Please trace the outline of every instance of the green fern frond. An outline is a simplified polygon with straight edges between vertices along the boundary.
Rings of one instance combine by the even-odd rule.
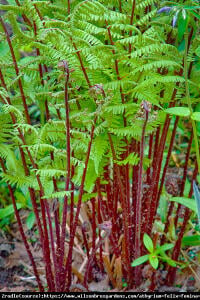
[[[158,68],[168,68],[169,70],[172,69],[172,70],[176,68],[181,68],[181,64],[179,64],[176,62],[169,60],[160,60],[162,61],[158,61],[147,63],[148,64],[143,64],[139,67],[134,70],[133,73],[134,74],[138,73],[139,72],[143,72],[156,70],[156,72]]]
[[[2,111],[3,109],[4,113],[8,114],[11,113],[15,114],[15,116],[17,117],[17,121],[20,125],[20,123],[23,124],[24,122],[24,117],[22,113],[19,109],[12,105],[6,104],[2,106]]]
[[[117,164],[121,166],[129,164],[130,165],[137,165],[139,162],[139,158],[137,154],[135,153],[131,153],[123,160],[119,161],[115,161]]]
[[[139,56],[144,55],[146,56],[147,54],[158,53],[162,52],[165,53],[170,51],[174,52],[173,53],[177,51],[174,46],[168,44],[164,44],[162,45],[159,43],[155,43],[148,45],[138,49],[137,50],[132,52],[131,54],[131,58],[141,57]]]
[[[7,144],[0,144],[0,156],[1,158],[6,160],[11,154],[12,156],[11,152],[12,154],[11,149],[11,145]]]
[[[21,6],[19,7],[20,6],[11,5],[7,5],[1,4],[0,6],[0,10],[11,12],[12,11],[17,14],[22,14],[25,10],[25,8]]]
[[[130,109],[132,113],[137,111],[139,107],[140,106],[136,103],[129,103],[125,104],[122,104],[107,106],[105,109],[106,112],[115,114],[123,114],[125,111],[126,110],[130,111]]]
[[[105,154],[109,147],[108,140],[108,138],[106,134],[101,134],[96,137],[93,143],[92,152],[91,151],[91,156],[94,162],[95,170],[96,174],[99,174],[99,166],[101,162],[105,155]]]
[[[43,177],[50,178],[54,177],[59,178],[61,176],[66,176],[66,171],[53,169],[39,169],[41,170],[36,170],[36,174],[39,175],[41,175]]]
[[[3,143],[5,143],[9,141],[12,137],[12,132],[13,126],[10,122],[10,120],[9,116],[2,113],[0,113],[0,129],[1,127],[0,134],[0,144]]]
[[[137,25],[139,26],[148,24],[149,20],[156,16],[157,10],[158,9],[155,9],[145,15],[144,17],[140,18],[140,19],[137,23],[136,21],[136,25]]]
[[[16,186],[18,188],[29,187],[33,187],[33,178],[26,176],[25,176],[21,174],[14,174],[5,173],[1,173],[0,175],[3,179],[3,181],[7,182],[13,186]]]
[[[58,191],[60,192],[50,193],[52,194],[47,194],[42,197],[43,199],[47,199],[62,198],[62,200],[65,196],[69,197],[71,196],[71,192],[73,191]]]
[[[138,2],[136,6],[137,11],[138,10],[143,9],[150,5],[152,5],[158,2],[155,0],[141,0],[139,1]]]

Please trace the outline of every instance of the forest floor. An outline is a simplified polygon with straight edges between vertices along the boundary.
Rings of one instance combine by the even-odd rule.
[[[13,223],[9,228],[9,232],[0,231],[0,293],[7,292],[38,292],[37,286],[30,262],[24,246],[16,223]],[[196,292],[200,291],[200,266],[196,266],[196,269],[188,267],[177,273],[176,281],[173,287],[166,286],[164,279],[161,286],[154,292]],[[144,277],[144,283],[136,290],[127,290],[124,288],[121,290],[113,289],[106,274],[105,276],[99,276],[99,279],[91,282],[89,284],[89,290],[99,292],[130,292],[141,291],[148,292],[148,279]],[[29,239],[33,241],[31,248],[33,254],[38,268],[39,273],[44,284],[45,284],[45,272],[42,260],[42,253],[39,245],[33,236],[33,232],[27,229],[25,232]],[[81,289],[74,289],[82,293]],[[25,223],[26,216],[23,218]],[[161,271],[163,274],[167,272]],[[21,213],[27,213],[22,211]]]
[[[9,233],[2,230],[0,232],[0,292],[32,292],[37,291],[37,283],[34,276],[26,250],[23,244],[16,222],[9,227]],[[41,253],[37,249],[36,244],[32,249],[35,255],[36,259],[41,260]]]

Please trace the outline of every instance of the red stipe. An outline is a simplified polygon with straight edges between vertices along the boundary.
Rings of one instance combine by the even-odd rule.
[[[49,271],[49,272],[48,276],[52,276],[51,266],[50,261],[50,253],[48,241],[48,233],[46,219],[44,201],[43,197],[44,195],[44,191],[39,175],[36,175],[36,177],[40,190],[40,204],[41,208],[43,225],[44,233],[44,243],[45,253],[46,251],[45,257],[47,260],[47,268]],[[29,159],[30,159],[32,164],[35,169],[37,169],[37,165],[35,164],[33,159],[27,147],[26,149],[28,153]],[[25,145],[25,141],[23,135],[21,137]]]
[[[45,209],[45,205],[44,203],[46,199],[43,199],[44,195],[44,191],[39,175],[36,175],[36,177],[40,190],[40,204],[42,216],[43,225],[44,233],[44,256],[46,264],[45,268],[46,270],[46,275],[48,286],[49,291],[55,291],[55,286],[54,279],[51,266],[50,252],[49,243],[48,231],[47,226]],[[34,167],[35,168],[37,168],[37,166],[34,162],[29,150],[27,149],[29,156]]]
[[[55,290],[55,285],[54,278],[51,265],[50,252],[49,243],[49,239],[47,226],[45,208],[45,200],[47,199],[43,199],[44,194],[43,190],[44,189],[40,190],[40,203],[42,216],[44,232],[44,256],[46,264],[45,268],[46,270],[46,277],[48,285],[48,288],[49,292],[54,292]]]
[[[56,112],[59,120],[62,120],[61,114],[59,109],[57,107]]]
[[[56,254],[55,250],[54,241],[54,236],[53,232],[52,221],[50,211],[49,205],[47,200],[45,200],[44,203],[47,214],[47,216],[49,227],[49,233],[51,246],[53,262],[54,267],[55,279],[55,291],[59,291],[59,275],[57,271],[58,267]]]
[[[66,137],[66,149],[67,173],[65,185],[65,191],[68,191],[69,189],[70,180],[71,176],[71,155],[70,134],[70,129],[69,108],[69,101],[68,90],[69,74],[69,70],[68,65],[66,61],[63,61],[63,65],[66,79],[65,80],[65,117]],[[68,208],[68,198],[66,195],[64,198],[62,221],[61,229],[62,228],[61,232],[60,247],[60,263],[59,265],[61,270],[63,267],[64,251],[64,247],[66,231],[67,212]]]
[[[71,182],[71,188],[72,192],[71,194],[70,209],[70,232],[72,231],[74,219],[74,194],[75,186],[72,180]],[[75,173],[75,169],[74,165],[72,165],[71,172],[71,177],[72,179]],[[72,157],[74,154],[74,150],[72,153]]]
[[[34,190],[30,188],[29,187],[29,191],[33,207],[36,218],[37,223],[38,227],[41,244],[43,248],[43,251],[44,251],[45,246],[44,245],[44,241],[43,243],[44,238],[42,226],[40,220],[36,202]],[[25,175],[28,176],[29,174],[28,168],[26,162],[24,153],[22,148],[20,146],[20,152],[24,169]],[[25,145],[25,140],[20,128],[18,128],[18,131],[24,145]],[[16,119],[13,113],[10,113],[10,114],[12,118],[13,124],[16,124]],[[30,157],[33,163],[33,161],[32,157],[28,149],[26,148],[27,151],[29,155],[29,159]],[[47,264],[45,253],[43,252],[44,254],[46,265],[48,265],[48,263]],[[36,167],[35,163],[34,166],[35,167]],[[4,77],[0,78],[3,79],[3,78]],[[47,261],[49,262],[50,260]],[[2,76],[2,73],[1,74]],[[10,102],[10,99],[9,100]]]
[[[43,21],[43,26],[44,24],[45,26],[45,22],[43,20],[43,17],[40,12],[37,6],[36,5],[35,3],[34,6],[34,7],[41,21]]]
[[[50,277],[52,273],[51,271],[51,268],[49,264],[50,264],[50,255],[47,244],[46,239],[45,239],[42,227],[39,216],[36,201],[35,194],[33,189],[29,188],[29,191],[33,207],[34,213],[36,217],[37,226],[39,231],[40,240],[42,248],[44,260],[45,262],[47,272],[50,272]],[[51,278],[50,279],[51,281]]]
[[[31,22],[24,13],[23,15],[22,13],[22,17],[25,23],[27,23],[27,26],[28,24],[31,28],[32,27],[32,23]],[[21,5],[18,0],[15,0],[16,4],[20,7]]]
[[[152,172],[153,183],[150,187],[148,195],[149,199],[151,199],[150,206],[150,210],[148,214],[148,217],[147,226],[145,230],[148,234],[150,234],[153,226],[153,221],[157,210],[158,204],[157,193],[160,176],[161,167],[163,155],[164,152],[167,135],[170,123],[170,119],[169,115],[167,115],[163,128],[162,133],[158,147],[159,150],[156,156],[155,150],[154,152],[155,161],[153,164],[153,174]],[[175,105],[174,99],[175,99],[177,91],[176,87],[173,91],[170,104],[169,103],[169,107],[174,107]],[[180,75],[182,75],[183,71],[183,69],[180,70]],[[179,83],[176,83],[176,86],[179,86]]]
[[[92,212],[92,251],[94,251],[95,247],[96,240],[97,236],[96,235],[96,230],[97,226],[96,223],[96,214],[95,201],[96,201],[94,197],[92,200],[91,198]],[[94,256],[94,260],[96,261],[96,259]]]
[[[157,198],[157,202],[159,201],[163,186],[166,174],[170,159],[172,151],[175,138],[176,134],[177,127],[179,119],[179,117],[176,117],[176,118],[173,129],[172,133],[169,147],[166,160],[165,165],[164,167],[162,176],[159,189]]]
[[[149,149],[148,158],[151,159],[153,150],[153,139],[154,135],[152,133],[149,138]],[[150,184],[151,180],[151,166],[149,166],[147,170],[147,184]]]
[[[119,197],[118,189],[116,185],[114,185],[113,190],[113,196],[112,198],[114,203],[113,204],[113,212],[112,216],[113,222],[113,229],[116,233],[118,230],[117,231],[117,226],[118,210],[118,203],[119,199],[118,195]],[[116,173],[114,170],[114,174]],[[115,179],[114,180],[115,182]]]
[[[157,161],[157,154],[159,150],[158,149],[159,144],[160,132],[161,130],[160,125],[156,130],[155,138],[154,147],[153,157],[152,168],[154,169],[157,162],[156,159]]]
[[[85,231],[84,226],[82,226],[81,231],[82,231],[83,241],[84,246],[85,246],[87,256],[88,260],[90,256],[90,252],[89,249],[86,235]]]
[[[115,71],[117,76],[117,80],[120,81],[121,79],[119,71],[119,67],[118,60],[116,59],[114,60],[115,64]],[[106,19],[105,21],[107,28],[109,39],[112,46],[114,46],[114,44],[111,33],[110,28],[110,26],[108,26],[108,23]],[[120,84],[120,93],[122,104],[126,103],[125,102],[125,96],[123,92],[122,86]],[[126,117],[125,116],[125,112],[123,112],[123,117],[124,127],[128,126],[127,125]],[[113,55],[115,55],[115,51],[114,49],[110,50],[112,51]],[[125,140],[127,146],[128,144],[127,139],[125,136]]]
[[[17,78],[20,75],[18,66],[14,51],[9,34],[6,27],[4,22],[1,16],[0,18],[0,22],[2,26],[6,36],[6,39],[8,43],[10,50],[11,56],[12,58],[15,71]],[[18,78],[18,83],[22,99],[24,109],[26,120],[28,124],[32,124],[31,123],[30,117],[28,112],[28,108],[25,96],[22,84],[21,77]]]
[[[182,197],[184,193],[185,184],[187,175],[188,166],[190,154],[191,149],[192,145],[193,137],[193,133],[192,131],[190,139],[188,143],[187,151],[186,155],[184,168],[182,182],[181,184],[180,197]],[[174,222],[175,227],[176,229],[177,225],[180,209],[181,211],[181,205],[179,204],[176,212],[176,216]]]
[[[56,236],[57,248],[60,248],[60,229],[59,212],[59,200],[57,197],[55,200],[54,214],[55,226]],[[57,192],[58,192],[58,189],[56,179],[54,176],[52,179],[53,181],[54,191]],[[54,161],[54,153],[52,152],[50,152],[50,156],[52,161]]]
[[[8,91],[4,78],[3,74],[0,68],[0,77],[1,83],[3,87],[6,91]],[[10,105],[10,98],[8,102]]]
[[[84,286],[85,286],[87,290],[88,288],[88,280],[89,276],[92,263],[95,259],[95,256],[98,249],[102,243],[105,238],[105,237],[109,236],[110,232],[106,232],[106,235],[103,240],[101,236],[100,236],[99,240],[94,249],[92,249],[92,252],[88,260],[84,277]]]
[[[55,228],[56,232],[56,238],[57,248],[60,248],[60,228],[59,213],[59,205],[58,206],[54,211]],[[60,203],[58,201],[58,200],[59,199],[56,199],[57,203],[56,204]]]
[[[128,215],[129,217],[129,236],[131,236],[131,212],[130,214],[131,210],[130,195],[130,190],[129,175],[129,166],[128,163],[125,167],[125,177],[126,193],[127,209],[129,213]],[[128,154],[127,155],[128,157]]]
[[[184,168],[182,181],[181,185],[180,196],[181,198],[183,196],[186,179],[187,174],[188,164],[190,153],[193,137],[193,133],[191,133],[190,139],[188,143],[187,152],[186,154]],[[170,217],[173,211],[174,207],[174,202],[171,202],[169,207],[166,221],[164,231],[165,235],[167,232],[168,232],[169,224]],[[179,205],[178,203],[178,207],[176,211],[176,215],[174,221],[174,225],[176,229],[177,225],[179,214],[181,207],[180,203]],[[161,240],[161,244],[164,244],[166,240],[166,238],[164,234]]]
[[[83,172],[81,183],[80,187],[78,200],[77,205],[77,209],[76,214],[74,218],[74,222],[72,230],[70,233],[69,251],[65,267],[64,275],[64,279],[67,279],[66,278],[67,273],[68,275],[66,288],[68,292],[71,283],[72,262],[73,245],[76,231],[76,229],[78,224],[78,220],[80,212],[82,200],[82,198],[84,191],[84,186],[89,159],[93,140],[95,127],[97,119],[97,116],[96,116],[93,123],[90,135],[90,141],[89,143],[85,161],[85,166]],[[65,280],[64,280],[63,289],[65,289]]]
[[[96,182],[96,183],[97,188],[98,196],[100,200],[99,202],[102,216],[103,221],[104,220],[109,220],[110,218],[109,211],[107,203],[107,201],[103,200],[101,192],[101,185]]]
[[[37,224],[39,232],[40,240],[42,246],[43,244],[43,231],[41,223],[37,206],[36,200],[35,193],[34,189],[29,187],[30,188],[28,188],[31,200],[31,201],[33,208],[36,219]],[[26,161],[24,152],[22,148],[23,147],[19,147],[21,157],[24,170],[26,176],[29,176],[30,174]]]
[[[44,86],[43,74],[42,67],[41,63],[39,63],[39,71],[41,83],[42,86]],[[34,24],[33,28],[34,26],[34,34],[36,38],[36,42],[37,40],[37,27],[35,21],[33,21],[33,26]],[[36,52],[37,56],[40,56],[40,53],[39,48],[36,48]]]
[[[68,5],[68,15],[70,15],[70,0],[67,1]]]
[[[152,173],[153,182],[151,186],[149,191],[148,196],[151,200],[150,205],[150,209],[148,215],[147,227],[145,231],[149,234],[150,234],[152,229],[155,213],[156,215],[157,205],[158,205],[157,200],[157,190],[159,182],[160,173],[162,161],[163,154],[165,146],[166,139],[170,122],[169,116],[167,116],[166,119],[162,133],[160,142],[158,148],[159,148],[159,152],[157,154],[157,161],[155,165],[154,166],[153,175]]]
[[[34,274],[36,278],[40,292],[44,292],[44,288],[39,277],[38,271],[31,251],[26,237],[24,232],[23,227],[19,213],[17,207],[15,197],[11,186],[8,182],[7,184],[12,202],[14,210],[18,225],[21,236],[26,249],[28,255],[32,266],[33,268]],[[6,173],[6,170],[2,159],[0,157],[0,163],[4,173]]]
[[[55,287],[54,282],[53,275],[51,267],[50,251],[49,244],[48,232],[47,227],[45,210],[44,199],[43,200],[44,192],[43,188],[39,175],[36,175],[36,177],[40,190],[40,204],[42,216],[44,235],[44,240],[43,244],[44,248],[44,256],[46,264],[46,276],[48,284],[49,291],[55,291]],[[34,169],[37,169],[37,166],[34,161],[29,150],[26,148],[29,158],[30,159]],[[21,132],[20,132],[22,140],[24,143],[25,144],[24,136],[23,136]]]
[[[107,198],[107,199],[109,210],[110,211],[113,213],[116,213],[114,212],[113,211],[113,204],[114,206],[111,192],[110,178],[109,173],[109,169],[107,164],[104,168],[104,178],[108,183],[108,185],[107,183],[105,187]]]
[[[139,258],[141,255],[141,240],[142,236],[141,236],[142,216],[142,186],[143,180],[142,176],[143,166],[144,151],[145,133],[149,113],[146,109],[145,112],[145,117],[143,125],[141,140],[140,147],[140,159],[139,164],[138,179],[137,186],[136,205],[135,216],[136,220],[135,225],[135,239],[134,243],[135,247],[135,258]],[[135,277],[134,281],[136,285],[140,285],[142,277],[141,276],[141,266],[138,266],[134,269]]]
[[[44,86],[43,72],[41,63],[39,63],[39,67],[38,65],[40,77],[42,87],[43,86]],[[48,106],[48,102],[49,101],[45,100],[45,106],[46,120],[48,121],[50,119],[50,115]],[[35,21],[33,22],[34,28],[34,32],[36,38],[37,36],[37,27]],[[38,48],[36,48],[36,52],[37,56],[40,56],[40,52]]]
[[[101,220],[99,217],[98,222],[99,224],[102,223],[100,220],[105,221],[110,220],[110,217],[108,213],[108,209],[106,205],[106,203],[102,198],[100,186],[100,182],[98,178],[96,184],[98,195],[98,211],[99,209],[98,215],[101,216],[102,214]],[[114,255],[115,253],[116,258],[120,256],[120,250],[118,246],[118,241],[113,233],[112,231],[111,233],[109,236],[109,238]],[[113,223],[112,225],[112,230],[113,232]],[[100,236],[100,231],[99,234]],[[101,245],[100,248],[101,250]],[[102,262],[103,264],[103,259]]]
[[[119,66],[118,61],[117,59],[113,60],[115,61],[115,71],[117,76],[117,80],[119,80],[120,82],[121,79],[119,71]],[[108,23],[106,19],[105,21],[107,28],[109,39],[112,46],[114,46],[114,44],[111,33],[110,28],[110,26],[108,26]],[[120,87],[120,91],[121,99],[123,104],[125,103],[125,99],[123,91],[121,85]],[[123,114],[124,122],[124,126],[126,126],[126,119],[124,113]],[[114,49],[110,50],[112,51],[113,55],[115,55],[115,51]]]
[[[43,237],[44,235],[41,222],[39,214],[37,205],[36,200],[35,192],[33,188],[29,188],[28,191],[29,189],[29,193],[30,195],[31,201],[33,208],[34,213],[36,218],[36,221],[39,233],[41,245],[43,245]]]
[[[187,208],[185,209],[184,220],[179,233],[178,238],[175,245],[173,249],[172,258],[173,260],[177,261],[180,253],[181,247],[181,242],[188,222],[191,215],[191,211]],[[173,285],[176,275],[177,268],[175,267],[169,267],[169,270],[166,279],[168,285]],[[192,178],[191,183],[190,191],[188,195],[188,198],[191,198],[193,193],[193,182],[196,178],[198,173],[198,166],[196,161],[195,167]]]
[[[139,165],[135,165],[137,166],[133,166],[132,184],[132,196],[133,208],[134,206],[134,202],[136,201],[137,193],[137,181],[139,169]],[[138,142],[134,141],[134,152],[139,155],[140,146],[140,142]],[[133,211],[135,211],[134,208]]]
[[[40,279],[39,276],[34,259],[32,254],[28,243],[24,232],[23,230],[23,226],[21,222],[21,221],[17,208],[16,203],[12,189],[10,185],[8,183],[8,187],[12,201],[13,206],[14,208],[15,214],[19,228],[20,233],[24,244],[30,260],[32,265],[33,269],[38,285],[40,292],[44,292],[44,288],[43,287]]]
[[[88,251],[88,270],[86,267],[86,273],[87,273],[86,277],[91,278],[92,265],[97,265],[96,252],[96,227],[97,229],[96,222],[96,212],[95,203],[96,199],[94,197],[92,200],[91,198],[92,210],[92,246],[91,251],[92,249],[91,256]],[[88,250],[89,252],[89,247]],[[92,256],[92,261],[91,259]]]
[[[122,14],[122,7],[121,0],[119,0],[119,10]]]
[[[133,25],[133,21],[135,9],[135,2],[137,1],[133,0],[132,8],[130,20],[130,25]],[[132,51],[132,45],[130,42],[129,47],[129,55]],[[132,34],[132,30],[130,30],[129,35],[131,38]]]
[[[97,218],[98,224],[100,224],[104,221],[103,220],[101,216],[101,205],[100,203],[102,199],[101,200],[100,185],[100,179],[98,178],[96,182],[96,184],[98,195],[98,199],[97,214]],[[102,245],[100,245],[99,257],[99,261],[100,269],[103,273],[104,268],[103,261],[103,252],[102,254],[103,250]],[[100,231],[99,229],[98,236],[100,239]]]
[[[137,166],[133,166],[132,183],[132,232],[131,236],[133,240],[135,240],[136,226],[136,215],[135,217],[136,211],[137,187],[137,181],[139,174],[139,165],[135,165]],[[140,144],[140,143],[135,141],[134,142],[134,152],[138,154],[139,156]],[[132,247],[131,248],[131,258],[133,259],[135,256],[135,250],[134,243],[131,243]]]
[[[192,144],[193,136],[193,131],[192,131],[190,139],[188,145],[187,152],[185,160],[185,164],[184,169],[182,182],[181,187],[180,196],[183,196],[186,179],[188,166],[190,152]],[[176,216],[174,222],[175,227],[176,229],[177,225],[180,209],[181,211],[181,206],[179,203],[178,206],[176,213]],[[190,62],[188,73],[188,78],[190,78],[193,65],[193,62]],[[192,29],[189,36],[188,41],[188,48],[190,45],[193,33],[193,27]],[[188,49],[189,52],[189,48]]]
[[[108,209],[107,202],[108,201],[103,201],[102,194],[101,196],[101,191],[100,180],[98,179],[96,184],[97,188],[98,195],[98,199],[99,215],[101,212],[102,217],[102,221],[100,222],[99,220],[99,224],[103,222],[103,220],[106,221],[112,220],[112,230],[110,235],[109,236],[110,241],[112,249],[113,249],[113,253],[118,257],[120,256],[120,250],[118,246],[118,240],[116,234],[117,229],[116,225],[118,224],[114,224],[113,216],[110,216]],[[116,231],[115,229],[116,227]]]
[[[116,173],[117,181],[119,188],[119,194],[122,207],[122,216],[124,233],[125,249],[125,258],[124,265],[126,266],[127,272],[127,278],[128,284],[131,280],[131,273],[130,252],[130,248],[129,229],[129,213],[127,209],[126,197],[125,197],[123,185],[120,174],[119,166],[117,164],[116,166]],[[108,134],[111,150],[114,162],[116,160],[116,156],[114,147],[111,136],[112,135]]]
[[[49,289],[49,291],[54,291],[55,287],[53,281],[53,274],[51,268],[50,252],[48,240],[48,233],[47,226],[46,222],[45,209],[42,197],[44,194],[43,186],[42,185],[39,175],[35,175],[40,189],[40,195],[41,193],[40,200],[41,210],[42,214],[43,228],[43,242],[41,243],[43,247],[44,253],[44,257],[46,265],[46,272],[47,276],[46,276]],[[34,160],[28,148],[28,147],[23,148],[26,149],[27,153],[32,165],[33,169],[37,169],[37,165]],[[17,128],[20,138],[21,139],[24,146],[26,146],[26,144],[24,136],[20,128]],[[39,215],[37,219],[37,214],[36,214],[37,222],[41,237],[42,239],[42,225],[41,228],[38,221],[39,219]],[[24,163],[25,173],[28,170],[26,166],[25,159],[24,157],[23,159],[23,152],[21,152],[22,158],[22,163]],[[10,113],[12,120],[13,124],[16,124],[16,119],[13,113]],[[36,201],[32,198],[33,207],[34,208],[36,212],[37,204],[36,206]],[[3,103],[5,103],[4,99],[2,98]],[[33,192],[30,196],[32,195],[32,197],[33,197]]]
[[[85,68],[80,54],[80,50],[78,50],[76,45],[73,41],[72,43],[76,51],[76,53],[78,57],[81,67],[83,73],[87,83],[89,87],[90,89],[92,85],[91,84]]]
[[[34,212],[36,217],[36,221],[37,223],[40,236],[41,245],[43,245],[43,231],[37,207],[37,205],[34,190],[31,188],[29,188],[29,191],[31,200],[33,207]],[[20,147],[19,147],[23,165],[25,174],[27,176],[29,175],[29,171],[27,166],[23,149]],[[17,128],[19,133],[19,135],[24,145],[25,145],[25,141],[24,137],[20,128]],[[10,113],[12,120],[13,124],[16,124],[16,119],[13,113]],[[2,72],[0,72],[1,76],[0,78],[3,83],[4,81],[4,87],[7,91],[7,89],[3,76]],[[26,150],[28,150],[29,158],[32,158],[30,153],[29,151],[26,147]],[[12,104],[11,103],[10,98],[8,98],[8,103]],[[3,98],[1,98],[3,103],[5,104],[5,102]],[[36,167],[35,163],[34,166],[35,167]]]

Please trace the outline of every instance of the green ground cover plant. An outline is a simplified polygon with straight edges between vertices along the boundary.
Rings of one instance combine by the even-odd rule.
[[[29,256],[40,291],[71,292],[75,282],[85,290],[89,290],[89,283],[95,279],[95,272],[109,277],[111,287],[121,290],[125,281],[127,289],[141,286],[143,279],[143,268],[148,264],[154,271],[147,290],[154,291],[159,284],[157,278],[161,269],[166,271],[165,284],[173,285],[177,271],[185,268],[188,264],[187,260],[182,260],[182,248],[200,244],[198,222],[200,200],[198,184],[200,167],[199,142],[200,126],[199,78],[200,72],[199,1],[116,0],[66,1],[55,0],[49,1],[11,0],[0,7],[4,12],[0,19],[0,126],[0,152],[1,174],[3,185],[7,184],[10,199],[7,203],[3,202],[0,212],[0,220],[14,212],[25,247]],[[45,268],[45,285],[41,280],[36,261],[31,251],[30,242],[25,233],[19,209],[28,209],[30,213],[27,220],[28,229],[37,230]],[[74,263],[76,259],[77,241],[86,257],[81,269],[77,269]]]

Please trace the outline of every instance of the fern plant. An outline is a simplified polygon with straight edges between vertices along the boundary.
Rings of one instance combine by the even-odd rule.
[[[123,277],[130,287],[139,285],[142,281],[141,267],[131,268],[131,262],[146,253],[142,243],[144,233],[155,237],[154,220],[160,217],[157,211],[161,194],[165,191],[164,184],[179,123],[179,114],[173,119],[165,109],[185,105],[185,80],[183,76],[183,65],[188,63],[188,76],[193,96],[192,100],[194,107],[198,101],[198,87],[195,81],[198,71],[198,15],[187,19],[189,31],[187,60],[183,60],[184,55],[181,42],[185,39],[179,34],[178,43],[176,37],[178,28],[170,26],[167,15],[158,14],[157,0],[109,1],[43,1],[17,0],[1,7],[6,13],[0,18],[1,26],[0,79],[1,119],[0,148],[1,176],[3,181],[7,183],[21,234],[34,270],[40,291],[45,290],[40,279],[35,261],[23,229],[14,194],[15,189],[27,188],[30,196],[43,255],[48,291],[55,292],[72,291],[74,283],[78,282],[89,291],[88,283],[94,278],[94,269],[102,273],[107,273],[112,285],[120,289]],[[78,271],[73,264],[73,259],[78,237],[87,253],[82,266]],[[180,194],[183,195],[192,140],[192,132],[186,143],[188,143]],[[85,233],[84,210],[89,211],[90,237]],[[173,260],[178,260],[180,249],[175,246],[172,255]],[[161,241],[163,243],[169,227],[167,218]],[[192,13],[199,8],[195,1],[188,1],[192,8]],[[108,243],[113,255],[106,254],[105,248]],[[185,212],[184,227],[187,223],[189,211]],[[170,204],[168,217],[173,214],[173,205]],[[193,181],[197,175],[197,165],[194,170]],[[11,25],[12,33],[8,31],[7,23]],[[79,230],[80,225],[82,229],[81,238]],[[177,241],[180,245],[182,235]],[[189,197],[192,197],[192,185]],[[79,274],[84,270],[84,275]]]

